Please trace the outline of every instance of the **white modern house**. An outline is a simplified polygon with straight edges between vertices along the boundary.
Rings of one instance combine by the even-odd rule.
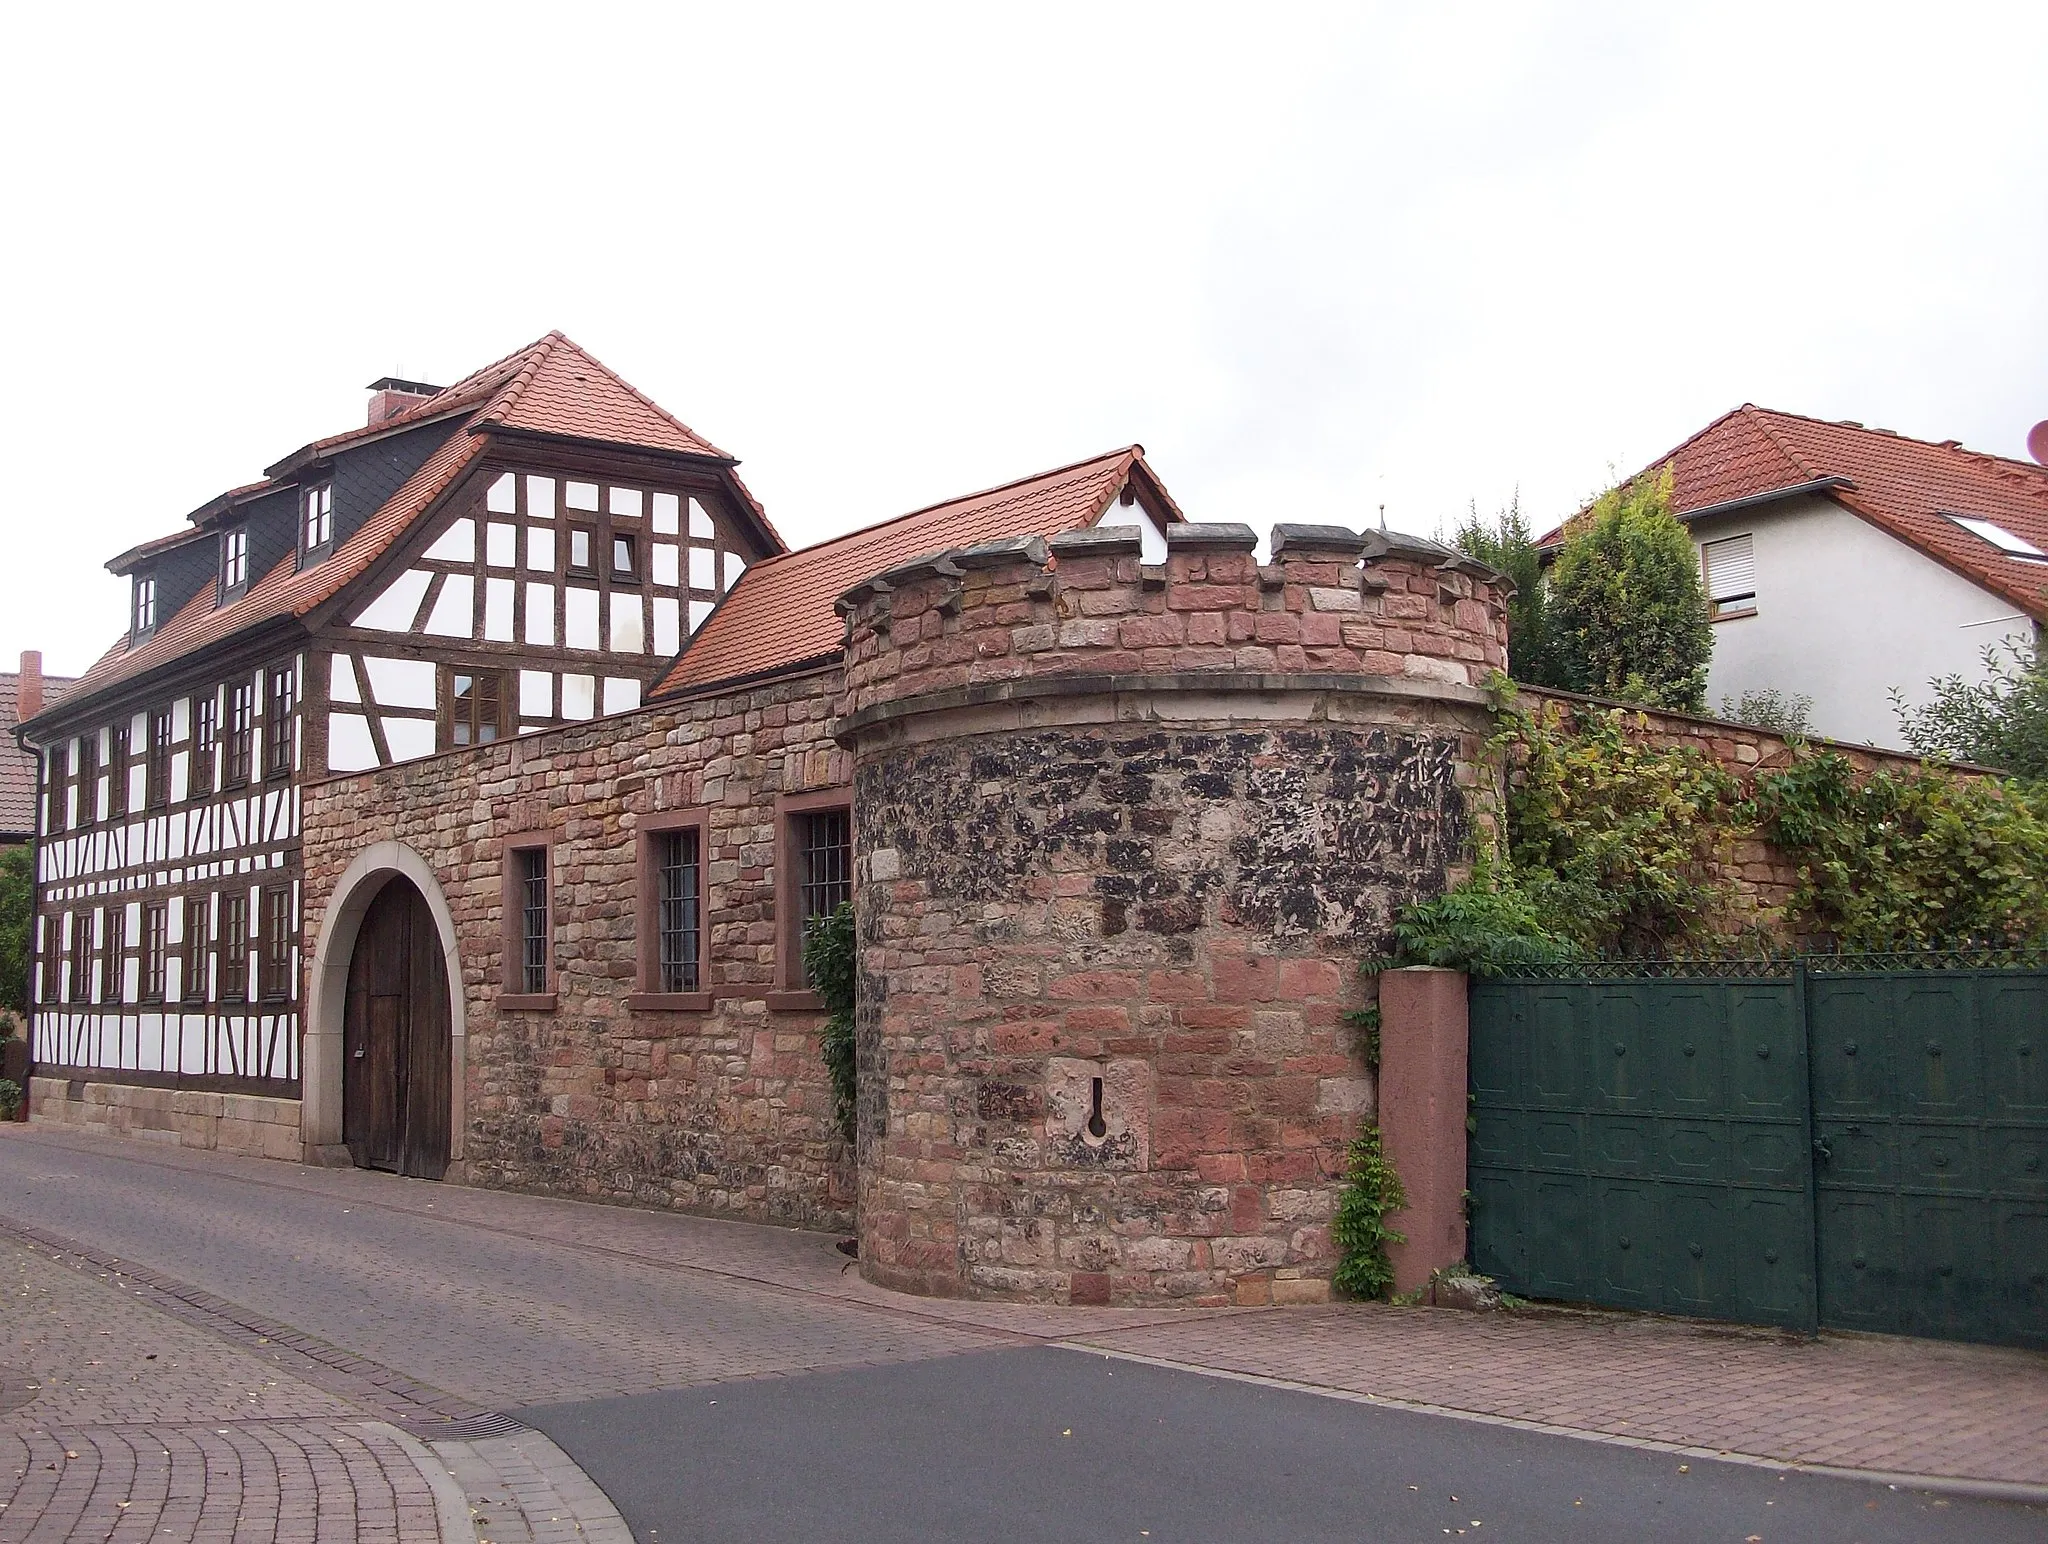
[[[1892,689],[1914,705],[1932,699],[1931,681],[1953,674],[1980,679],[1984,646],[2039,639],[2048,618],[2048,468],[1968,450],[1955,441],[1927,442],[1849,422],[1824,421],[1745,405],[1723,416],[1646,468],[1671,467],[1674,509],[1698,545],[1716,633],[1708,690],[1710,712],[1748,692],[1768,689],[1810,697],[1814,732],[1845,741],[1903,748]]]

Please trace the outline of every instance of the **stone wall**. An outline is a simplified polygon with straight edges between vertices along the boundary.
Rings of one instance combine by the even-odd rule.
[[[1142,565],[1135,533],[1104,531],[970,548],[903,566],[850,593],[845,739],[855,747],[860,944],[861,1263],[870,1279],[913,1291],[1097,1302],[1312,1302],[1328,1295],[1329,1231],[1347,1144],[1374,1109],[1374,1088],[1346,1014],[1361,1004],[1360,960],[1383,947],[1394,908],[1442,889],[1460,870],[1489,717],[1477,683],[1501,661],[1503,610],[1489,575],[1432,546],[1282,525],[1271,565],[1258,565],[1244,527],[1173,528],[1165,565]]]
[[[1525,709],[1568,713],[1622,709],[1629,732],[1656,745],[1689,747],[1712,759],[1745,780],[1761,771],[1784,768],[1795,754],[1785,737],[1753,726],[1697,715],[1644,709],[1563,691],[1523,686],[1518,691],[1518,700]],[[1786,934],[1784,915],[1798,884],[1797,864],[1783,852],[1761,839],[1747,838],[1731,843],[1718,865],[1718,877],[1726,883],[1737,925],[1753,924],[1773,934]],[[1839,752],[1861,771],[1912,772],[1923,763],[1913,755],[1813,737],[1806,742],[1811,747]],[[1951,769],[1964,776],[1979,775],[1980,769],[1959,765]]]
[[[814,998],[777,992],[774,906],[777,796],[847,784],[852,758],[829,738],[839,677],[828,671],[728,695],[657,707],[314,785],[305,791],[306,936],[317,939],[336,883],[359,852],[382,840],[406,844],[434,870],[457,929],[466,1025],[461,1112],[462,1157],[449,1176],[479,1184],[663,1206],[808,1227],[851,1227],[850,1158],[834,1129]],[[692,1012],[636,1007],[638,888],[636,827],[648,814],[703,808],[708,1002]],[[558,992],[553,1010],[499,1010],[504,961],[502,838],[538,829],[553,835]]]
[[[180,1146],[277,1159],[297,1159],[300,1155],[300,1102],[295,1099],[49,1077],[32,1077],[28,1091],[31,1122],[99,1135],[120,1135]]]

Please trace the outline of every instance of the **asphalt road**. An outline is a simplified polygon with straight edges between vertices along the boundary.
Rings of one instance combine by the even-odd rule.
[[[512,1410],[553,1437],[605,1489],[646,1544],[716,1541],[1160,1541],[1601,1540],[1828,1541],[2048,1540],[2048,1510],[1666,1455],[1295,1392],[1052,1346],[1050,1336],[1115,1333],[1114,1311],[951,1310],[846,1284],[845,1261],[817,1236],[331,1171],[160,1153],[141,1144],[69,1144],[19,1132],[0,1139],[0,1227],[34,1228],[162,1273],[361,1358],[364,1378],[389,1368],[494,1409]],[[1217,1337],[1322,1322],[1205,1319],[1204,1345]]]
[[[1035,1347],[524,1409],[519,1416],[549,1434],[602,1486],[646,1544],[794,1540],[812,1544],[1000,1540],[1007,1544],[1228,1544],[1470,1540],[1811,1544],[1968,1540],[1984,1544],[2048,1539],[2048,1511],[1896,1491],[1879,1485],[1676,1457],[1301,1394],[1063,1349]]]

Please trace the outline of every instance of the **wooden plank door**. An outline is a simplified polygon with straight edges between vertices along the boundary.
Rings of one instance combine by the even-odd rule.
[[[439,1180],[445,1172],[450,1152],[451,1044],[447,978],[434,918],[417,890],[404,879],[392,879],[373,899],[359,932],[351,960],[344,1014],[344,1137],[356,1165]]]

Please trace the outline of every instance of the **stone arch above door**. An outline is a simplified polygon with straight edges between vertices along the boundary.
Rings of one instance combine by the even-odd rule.
[[[417,889],[430,911],[442,949],[448,987],[451,1043],[450,1180],[460,1179],[464,1151],[464,1106],[466,1055],[466,1014],[455,922],[438,878],[426,861],[402,842],[384,841],[365,849],[354,859],[334,886],[312,958],[302,1064],[302,1129],[306,1161],[345,1166],[351,1162],[343,1142],[343,1019],[350,962],[364,917],[373,899],[392,878],[403,877]]]

